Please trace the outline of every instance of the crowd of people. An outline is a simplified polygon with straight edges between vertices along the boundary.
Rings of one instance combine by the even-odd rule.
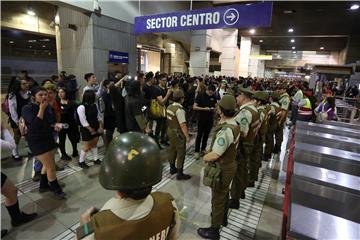
[[[109,168],[104,169],[112,159],[98,159],[98,139],[102,137],[108,155],[115,154],[108,151],[120,151],[115,147],[126,143],[126,136],[132,141],[145,141],[141,136],[148,135],[146,143],[153,152],[152,140],[158,149],[167,148],[170,174],[175,174],[178,181],[191,179],[190,175],[183,172],[187,145],[190,140],[190,129],[196,129],[195,152],[195,159],[202,159],[206,164],[204,178],[204,184],[212,189],[212,203],[211,226],[207,228],[198,228],[198,235],[210,239],[219,239],[220,226],[227,226],[227,213],[229,208],[236,209],[240,208],[240,199],[246,198],[244,189],[255,186],[262,161],[269,161],[272,155],[280,153],[283,139],[283,131],[289,110],[291,109],[291,121],[286,124],[290,127],[298,121],[318,121],[336,119],[335,100],[331,92],[325,92],[324,97],[319,103],[306,82],[286,79],[267,79],[203,76],[191,77],[187,74],[171,75],[150,72],[140,73],[135,77],[117,74],[112,78],[98,82],[94,73],[88,73],[83,77],[86,84],[81,93],[75,76],[63,72],[44,81],[40,85],[24,71],[19,78],[14,78],[10,84],[7,96],[2,107],[9,117],[9,122],[13,131],[14,141],[11,146],[12,156],[15,161],[21,161],[18,148],[21,137],[25,136],[29,149],[29,156],[34,159],[34,181],[39,181],[39,193],[50,191],[59,199],[65,199],[66,196],[56,178],[56,172],[64,169],[54,157],[58,145],[61,153],[60,161],[65,162],[76,158],[80,167],[87,170],[86,156],[90,151],[94,164],[101,165],[101,174],[106,180],[99,182],[107,189],[118,190],[118,198],[148,199],[152,186],[159,181],[159,176],[147,185],[143,183],[133,188],[122,185],[125,180],[115,177],[107,179]],[[138,155],[145,159],[150,157],[135,149],[128,149],[128,160]],[[24,222],[32,220],[36,215],[18,214],[17,218],[24,218]],[[96,210],[92,207],[83,218],[84,224],[90,221],[90,215]],[[116,129],[125,138],[113,142],[113,136]],[[71,157],[66,148],[66,136],[70,140],[72,148]],[[1,129],[2,142],[9,135]],[[2,174],[2,185],[6,183],[6,175]],[[211,145],[207,143],[213,129]],[[136,137],[124,134],[128,132],[134,133]],[[151,158],[152,163],[161,159]],[[121,185],[112,185],[112,180]],[[81,141],[81,150],[77,147]],[[140,165],[145,168],[149,165]]]

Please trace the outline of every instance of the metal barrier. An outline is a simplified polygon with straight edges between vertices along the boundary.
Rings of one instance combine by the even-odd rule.
[[[360,99],[358,98],[337,97],[336,97],[336,108],[337,114],[339,121],[352,123],[356,121],[356,119],[360,117],[360,111],[359,107],[360,103]]]

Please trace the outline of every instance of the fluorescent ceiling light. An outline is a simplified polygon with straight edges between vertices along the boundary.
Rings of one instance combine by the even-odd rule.
[[[297,48],[295,47],[294,45],[292,48],[293,50]]]
[[[39,41],[48,42],[51,40],[49,39],[42,39]]]
[[[27,14],[31,16],[35,16],[36,14],[33,10],[29,9],[28,11],[27,9]]]
[[[251,34],[255,34],[256,30],[254,29],[250,29],[249,32]]]
[[[359,9],[360,6],[357,4],[353,4],[350,8],[350,10],[355,10]]]
[[[47,45],[42,45],[43,48],[47,47],[45,46]]]
[[[296,51],[291,52],[295,54],[296,54]]]
[[[289,32],[291,33],[295,31],[294,30],[293,28],[289,28],[288,31]]]
[[[36,40],[28,40],[28,42],[32,43],[36,42]]]
[[[264,40],[259,40],[260,43],[264,42],[262,41]]]
[[[32,48],[32,46],[29,46],[29,48]]]
[[[320,47],[320,50],[324,50],[324,47]]]
[[[13,44],[15,42],[13,41],[9,41],[10,44]]]
[[[295,41],[295,39],[291,39],[291,43],[294,43]]]

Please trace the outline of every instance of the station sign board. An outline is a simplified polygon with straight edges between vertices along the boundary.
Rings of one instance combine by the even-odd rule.
[[[129,63],[129,57],[128,53],[124,52],[113,51],[109,51],[109,62],[122,63]]]
[[[137,34],[153,32],[163,32],[182,31],[208,29],[231,28],[243,28],[264,27],[268,27],[271,25],[272,11],[272,2],[265,2],[261,3],[253,3],[248,5],[244,4],[238,4],[219,7],[200,9],[189,11],[183,11],[163,14],[135,17],[134,32]]]

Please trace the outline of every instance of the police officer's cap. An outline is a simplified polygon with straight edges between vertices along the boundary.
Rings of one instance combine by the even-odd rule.
[[[238,90],[239,90],[239,95],[245,95],[249,97],[253,97],[252,96],[254,93],[251,89],[247,88],[245,88],[242,86],[240,86]]]
[[[263,91],[258,91],[254,93],[253,98],[257,100],[263,101],[267,101],[269,97],[269,94],[267,92]]]
[[[282,84],[279,84],[275,87],[280,90],[281,89],[287,89],[288,87],[288,85],[284,83],[280,83]]]
[[[271,96],[274,101],[278,101],[280,98],[280,94],[278,92],[274,91],[275,92],[272,92]]]
[[[222,80],[221,83],[227,84],[227,81],[226,80]]]
[[[234,96],[230,95],[224,95],[219,102],[219,106],[224,109],[227,110],[235,110],[236,106],[236,100]]]
[[[106,189],[110,190],[125,191],[141,189],[150,187],[160,182],[162,175],[162,161],[160,157],[160,151],[158,146],[152,138],[144,134],[133,132],[127,132],[116,137],[110,144],[100,168],[99,179],[100,184]]]
[[[173,93],[173,98],[174,100],[178,100],[185,97],[184,92],[180,89],[176,89]]]

